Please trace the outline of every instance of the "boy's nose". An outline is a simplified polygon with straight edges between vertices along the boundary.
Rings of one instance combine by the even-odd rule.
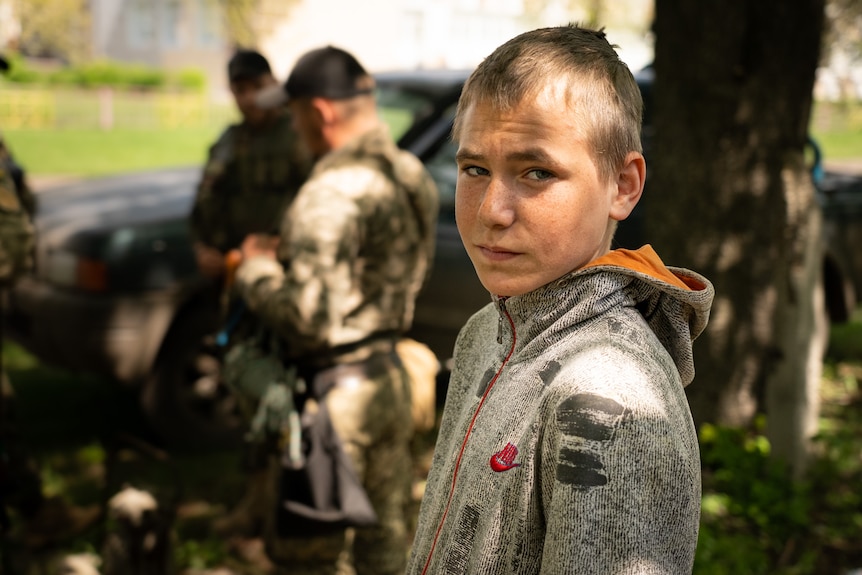
[[[478,209],[478,217],[482,224],[488,227],[507,227],[513,223],[515,216],[512,191],[506,183],[497,178],[491,178],[482,196],[482,199]]]

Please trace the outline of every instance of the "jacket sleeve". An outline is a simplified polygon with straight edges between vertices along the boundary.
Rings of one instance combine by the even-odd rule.
[[[224,181],[227,170],[232,169],[236,132],[236,127],[230,126],[209,149],[207,159],[198,184],[195,197],[190,216],[190,230],[193,240],[221,249],[225,249],[224,232],[224,209],[226,205],[224,196],[225,190],[220,188],[220,184]]]
[[[612,575],[673,574],[691,573],[697,539],[700,503],[700,464],[695,434],[687,411],[678,404],[678,394],[666,392],[673,385],[683,389],[677,378],[655,365],[641,366],[633,363],[631,356],[605,352],[585,365],[586,373],[600,373],[601,380],[574,387],[583,390],[560,398],[547,420],[542,449],[541,493],[546,521],[546,536],[541,571],[542,575],[561,575],[567,573]]]
[[[31,270],[33,266],[34,253],[35,230],[29,215],[22,203],[15,186],[14,180],[6,165],[0,164],[0,286],[4,287],[10,284],[18,277],[24,273]]]
[[[361,220],[356,202],[327,182],[325,178],[305,185],[287,213],[280,232],[279,262],[257,258],[243,263],[237,271],[237,288],[251,311],[264,320],[293,346],[302,345],[293,352],[318,350],[326,343],[339,343],[337,330],[345,324],[344,317],[358,304],[355,290],[362,264],[359,254]]]

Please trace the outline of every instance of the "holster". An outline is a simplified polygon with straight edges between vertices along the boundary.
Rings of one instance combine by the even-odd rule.
[[[353,364],[337,366],[319,371],[314,376],[310,391],[315,401],[305,401],[301,417],[303,458],[298,462],[287,456],[281,458],[282,471],[279,484],[280,502],[277,518],[278,536],[296,538],[317,536],[350,527],[365,527],[377,524],[377,517],[372,505],[334,428],[324,398],[334,386],[354,378],[365,378],[365,364]]]

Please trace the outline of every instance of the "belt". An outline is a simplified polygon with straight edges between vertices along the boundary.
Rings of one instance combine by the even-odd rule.
[[[310,385],[321,373],[338,368],[346,369],[355,366],[364,366],[368,359],[376,355],[394,354],[396,341],[398,336],[397,332],[382,332],[361,341],[332,348],[325,353],[302,357],[295,360],[288,360],[289,364],[296,366],[299,375]]]

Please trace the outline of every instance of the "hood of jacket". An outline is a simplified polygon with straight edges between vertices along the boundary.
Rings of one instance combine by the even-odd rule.
[[[538,354],[547,345],[554,342],[556,333],[567,333],[567,326],[588,321],[620,305],[636,307],[672,358],[678,370],[683,385],[687,386],[694,378],[692,343],[706,328],[714,295],[714,287],[706,278],[690,270],[665,266],[651,246],[647,245],[637,250],[614,250],[553,282],[522,295],[507,297],[494,297],[495,301],[508,312],[515,326],[517,339],[514,347],[527,357]]]

